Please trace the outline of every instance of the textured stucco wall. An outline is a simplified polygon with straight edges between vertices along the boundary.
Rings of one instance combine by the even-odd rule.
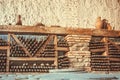
[[[97,16],[102,16],[100,17],[108,19],[112,26],[117,28],[114,29],[120,29],[120,0],[0,0],[0,24],[2,25],[6,25],[9,23],[15,24],[16,18],[16,17],[18,14],[22,15],[23,24],[26,25],[32,25],[38,22],[41,22],[48,26],[53,25],[59,25],[65,27],[73,27],[96,28],[94,27],[95,21]]]

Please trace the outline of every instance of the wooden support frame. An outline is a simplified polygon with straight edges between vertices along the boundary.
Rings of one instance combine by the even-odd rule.
[[[33,57],[32,56],[29,52],[18,39],[14,34],[11,34],[12,37],[22,48],[29,57]]]
[[[8,73],[9,69],[9,65],[10,67],[9,62],[10,60],[17,61],[15,60],[22,61],[32,61],[30,60],[35,61],[35,60],[48,61],[54,61],[54,63],[56,66],[57,69],[58,67],[58,51],[68,51],[68,49],[66,48],[62,48],[57,46],[57,40],[58,42],[57,36],[60,35],[85,35],[98,36],[107,37],[105,38],[114,37],[120,37],[120,31],[107,30],[103,30],[89,29],[74,28],[70,28],[56,27],[50,27],[36,26],[38,27],[34,26],[0,26],[0,34],[8,34],[8,40],[9,46],[1,47],[0,48],[1,49],[6,49],[7,51],[7,65],[6,70]],[[55,57],[51,58],[42,57],[42,58],[40,57],[32,56],[29,52],[24,46],[18,39],[15,34],[21,34],[25,35],[23,34],[40,35],[38,34],[47,35],[52,35],[52,37],[51,37],[46,41],[44,47],[42,48],[46,48],[45,47],[51,38],[55,37],[54,38],[55,52]],[[18,57],[10,57],[10,37],[11,37],[22,47],[25,52],[29,57],[25,58],[27,57],[22,58]],[[108,43],[110,43],[116,47],[116,48],[120,50],[120,47],[113,42],[108,40],[106,43],[106,49],[96,50],[90,51],[93,52],[104,52],[106,51],[108,57],[106,58],[108,61],[109,65],[110,65],[110,61],[116,61],[120,60],[119,58],[110,58],[108,53],[109,53],[108,47]],[[109,69],[111,67],[109,66],[108,66]]]

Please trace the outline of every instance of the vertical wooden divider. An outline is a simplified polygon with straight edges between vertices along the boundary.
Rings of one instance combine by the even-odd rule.
[[[56,65],[56,69],[58,69],[58,57],[57,44],[57,35],[55,35],[54,38],[54,42],[55,48],[54,46],[55,50],[55,60],[54,64]]]
[[[7,56],[7,63],[6,68],[6,72],[9,72],[9,63],[10,51],[10,33],[8,33],[8,43]]]
[[[108,68],[109,68],[107,72],[108,74],[110,70],[110,65],[109,52],[109,41],[108,37],[105,37],[106,41],[105,42],[106,51],[108,63]]]

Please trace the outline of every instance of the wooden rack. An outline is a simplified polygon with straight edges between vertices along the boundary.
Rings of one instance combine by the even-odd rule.
[[[93,36],[90,43],[91,59],[91,67],[92,71],[109,71],[107,72],[112,71],[120,71],[120,42],[119,44],[120,40],[120,37],[107,37]]]
[[[23,28],[23,26],[19,27],[21,26],[15,27],[15,25],[13,31],[15,28],[19,29],[20,32],[9,31],[5,31],[4,33],[3,29],[6,27],[2,28],[1,27],[0,36],[0,63],[1,61],[0,68],[1,66],[0,72],[9,72],[7,73],[13,72],[17,73],[24,72],[37,72],[44,73],[49,72],[50,69],[61,68],[68,68],[69,66],[69,61],[65,53],[69,51],[69,46],[65,39],[63,38],[67,35],[48,34],[49,33],[45,34],[40,32],[36,34],[35,32],[29,32],[29,27],[26,27],[26,32],[21,33],[21,28]],[[35,26],[34,28],[37,30],[37,29]],[[13,28],[11,27],[9,26],[9,28]],[[39,28],[42,29],[44,28]],[[18,31],[17,29],[16,31]]]
[[[87,29],[75,28],[66,28],[54,26],[55,27],[36,26],[20,26],[14,25],[16,26],[8,25],[10,26],[2,25],[0,27],[0,35],[1,36],[6,39],[3,39],[0,37],[0,62],[1,62],[0,67],[1,67],[0,72],[48,72],[50,68],[51,69],[58,68],[60,69],[69,67],[69,60],[65,53],[69,51],[69,46],[64,38],[65,38],[66,35],[89,35],[93,36],[93,37],[90,43],[91,59],[91,69],[94,71],[116,71],[120,71],[120,57],[119,59],[120,48],[118,43],[120,43],[120,40],[116,41],[114,40],[119,39],[120,35],[120,31],[108,30]],[[104,38],[107,39],[105,43]],[[110,49],[112,45],[113,46],[112,49]],[[105,55],[102,54],[104,53]],[[103,38],[103,42],[102,40]],[[100,70],[99,68],[100,66]]]

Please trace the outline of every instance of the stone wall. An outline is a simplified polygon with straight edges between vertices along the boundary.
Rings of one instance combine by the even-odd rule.
[[[90,28],[96,28],[94,27],[95,21],[97,16],[102,16],[100,17],[108,19],[112,26],[116,28],[114,29],[120,29],[120,25],[119,27],[120,21],[120,0],[0,0],[0,25],[7,25],[10,23],[15,24],[16,18],[16,17],[19,13],[22,17],[23,23],[25,25],[32,25],[38,22],[41,22],[48,26],[55,25],[59,25],[65,27],[73,27]]]
[[[89,47],[89,43],[91,39],[91,36],[83,35],[68,35],[66,38],[70,46],[70,50],[67,54],[68,58],[69,56],[70,63],[70,67],[73,68],[84,70],[85,70],[89,71],[90,69],[90,54]]]

